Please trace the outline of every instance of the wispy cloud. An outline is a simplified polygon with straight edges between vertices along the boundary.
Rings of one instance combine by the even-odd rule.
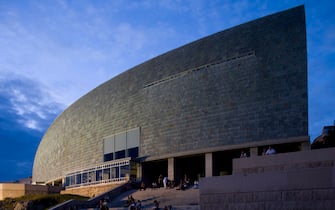
[[[37,82],[24,77],[18,75],[8,74],[0,74],[0,96],[5,99],[6,99],[7,103],[1,107],[1,113],[5,112],[12,113],[13,120],[15,118],[17,123],[24,127],[40,131],[45,131],[47,127],[51,122],[64,108],[62,105],[55,103],[45,91],[43,86]]]

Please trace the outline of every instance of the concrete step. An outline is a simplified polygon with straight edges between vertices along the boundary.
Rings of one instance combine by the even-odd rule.
[[[199,189],[195,189],[191,188],[184,190],[177,190],[176,188],[170,189],[159,188],[157,189],[150,189],[150,188],[144,191],[136,190],[130,190],[121,194],[108,203],[109,209],[112,210],[128,210],[129,208],[124,206],[126,205],[128,198],[128,196],[132,196],[136,201],[140,200],[142,204],[142,210],[148,209],[152,209],[154,205],[154,200],[159,201],[160,205],[160,209],[164,209],[165,206],[171,205],[173,210],[200,210],[199,201]],[[94,208],[88,209],[80,209],[83,210],[93,210]]]

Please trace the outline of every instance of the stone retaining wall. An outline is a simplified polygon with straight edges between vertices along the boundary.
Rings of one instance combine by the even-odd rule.
[[[225,210],[240,209],[296,209],[333,209],[335,205],[335,169],[334,165],[335,159],[335,148],[280,154],[269,156],[261,156],[233,160],[233,175],[227,176],[202,178],[200,181],[200,203],[201,209],[227,209]]]
[[[6,198],[14,198],[26,195],[45,194],[55,193],[59,193],[61,191],[62,187],[58,187],[41,185],[20,184],[18,184],[20,183],[1,183],[0,186],[0,200],[4,200]]]
[[[81,187],[71,188],[61,191],[61,194],[72,194],[84,196],[89,197],[94,197],[111,190],[121,185],[122,184],[101,184],[103,185],[99,185],[85,186]],[[125,183],[121,183],[123,184]]]

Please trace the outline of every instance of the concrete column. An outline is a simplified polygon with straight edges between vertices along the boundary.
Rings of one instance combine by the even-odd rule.
[[[142,180],[143,176],[142,178],[142,165],[141,164],[137,164],[137,178],[138,180]]]
[[[174,159],[175,158],[168,158],[168,179],[171,180],[175,180],[175,168],[174,164],[175,166],[174,161],[175,163]]]
[[[250,148],[250,157],[258,156],[258,148],[257,147],[254,147]]]
[[[212,153],[206,153],[205,156],[205,177],[212,177],[213,175],[213,166]]]

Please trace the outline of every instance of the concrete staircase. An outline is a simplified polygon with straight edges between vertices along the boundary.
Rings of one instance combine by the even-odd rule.
[[[125,205],[127,202],[128,196],[132,196],[136,201],[140,200],[142,204],[142,209],[144,210],[148,209],[152,209],[154,200],[158,200],[160,204],[159,208],[163,210],[165,206],[171,205],[173,208],[173,210],[200,210],[199,201],[199,189],[195,189],[191,188],[183,191],[175,189],[177,188],[171,189],[166,189],[162,188],[152,189],[148,188],[147,190],[143,191],[132,189],[120,194],[113,199],[108,202],[109,210],[125,210],[130,209]],[[82,208],[79,210],[95,210],[95,208]]]
[[[144,191],[136,190],[129,191],[124,193],[117,197],[109,203],[110,209],[119,210],[129,209],[122,206],[127,202],[128,195],[132,195],[132,196],[136,201],[140,200],[142,204],[143,209],[152,209],[154,200],[159,201],[161,210],[166,206],[172,205],[173,209],[196,210],[200,209],[199,204],[199,189],[190,188],[183,191],[175,188],[171,189],[157,188],[159,189],[150,189],[150,188]]]

